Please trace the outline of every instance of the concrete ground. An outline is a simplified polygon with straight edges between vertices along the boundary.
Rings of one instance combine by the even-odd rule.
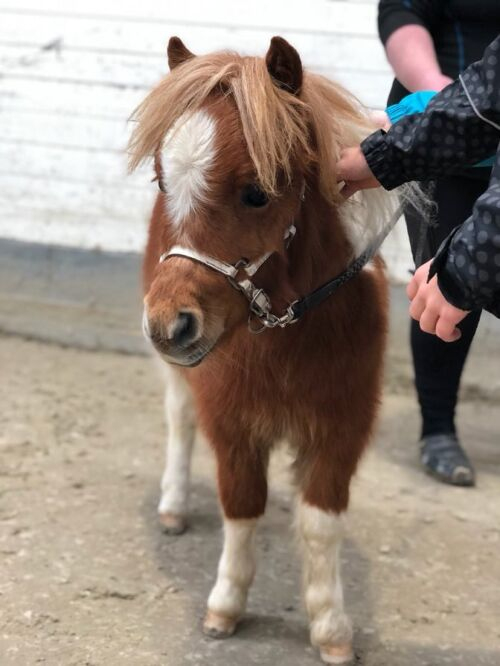
[[[191,528],[183,537],[167,537],[159,527],[155,514],[162,463],[163,420],[161,383],[152,363],[147,358],[61,348],[4,336],[0,341],[0,662],[4,666],[90,666],[273,665],[304,666],[320,663],[309,645],[305,617],[300,600],[300,570],[291,532],[291,493],[286,473],[287,455],[280,451],[273,461],[272,492],[259,537],[259,570],[250,596],[248,612],[236,636],[222,643],[203,637],[200,628],[206,597],[213,581],[222,539],[210,455],[205,446],[198,447],[195,457]],[[355,645],[359,664],[366,666],[498,666],[500,662],[500,414],[496,403],[469,395],[460,412],[461,433],[478,471],[479,481],[477,489],[459,489],[443,486],[420,473],[415,461],[415,438],[418,420],[413,397],[402,385],[392,381],[384,400],[382,421],[374,445],[365,459],[354,484],[347,543],[343,551],[347,603],[356,626]]]

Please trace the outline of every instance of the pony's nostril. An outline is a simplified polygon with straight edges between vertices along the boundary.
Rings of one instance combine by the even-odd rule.
[[[171,333],[171,339],[174,344],[179,347],[188,347],[196,338],[198,333],[198,329],[196,317],[191,312],[181,312],[178,316],[173,326]]]

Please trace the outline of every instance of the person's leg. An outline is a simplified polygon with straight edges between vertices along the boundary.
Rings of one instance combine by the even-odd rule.
[[[456,485],[467,486],[474,485],[475,479],[474,469],[460,443],[455,426],[455,410],[461,376],[470,346],[480,318],[480,312],[472,312],[459,326],[462,331],[462,337],[455,343],[445,343],[435,336],[422,332],[418,322],[411,321],[411,338],[415,372],[415,384],[422,414],[422,428],[420,444],[420,460],[425,470],[442,481]]]
[[[415,374],[415,383],[422,416],[421,438],[440,433],[455,433],[455,410],[462,371],[480,318],[480,312],[473,312],[460,323],[459,327],[462,332],[462,337],[455,343],[444,342],[434,335],[424,333],[420,328],[419,322],[412,320],[410,335]]]
[[[455,411],[462,372],[480,317],[480,312],[473,312],[461,323],[462,337],[458,342],[445,343],[435,336],[422,332],[417,321],[412,321],[410,338],[415,372],[415,383],[422,416],[421,447],[421,460],[426,470],[444,481],[460,485],[470,485],[474,483],[474,471],[456,436]],[[440,244],[456,226],[465,221],[471,214],[473,205],[486,187],[486,182],[460,177],[441,179],[435,186],[434,198],[438,206],[436,225],[426,230],[419,215],[414,210],[407,214],[407,224],[415,262],[419,265],[430,259],[436,252]]]

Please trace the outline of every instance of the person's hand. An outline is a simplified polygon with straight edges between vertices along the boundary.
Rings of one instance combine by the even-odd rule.
[[[384,131],[388,131],[392,124],[390,119],[386,112],[381,110],[372,110],[369,114],[369,119],[373,124],[375,128],[383,129]]]
[[[465,318],[468,312],[457,308],[449,303],[445,298],[439,288],[436,275],[427,283],[428,275],[432,260],[418,268],[407,287],[407,294],[411,302],[409,311],[412,318],[420,323],[422,331],[436,335],[445,342],[452,342],[457,340],[462,336],[457,324]]]
[[[337,164],[337,182],[344,181],[344,186],[342,189],[342,195],[347,199],[358,190],[379,187],[380,184],[371,171],[361,149],[358,145],[357,147],[346,148],[342,150],[340,158]]]

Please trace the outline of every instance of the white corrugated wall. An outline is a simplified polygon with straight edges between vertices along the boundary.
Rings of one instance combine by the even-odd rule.
[[[107,250],[141,250],[144,243],[147,217],[157,187],[149,183],[150,169],[127,176],[125,148],[129,131],[127,117],[145,94],[166,71],[165,45],[172,34],[180,35],[195,53],[229,47],[245,53],[265,53],[271,36],[280,33],[297,47],[306,66],[341,81],[370,107],[383,108],[392,76],[376,34],[376,2],[372,0],[253,0],[250,4],[234,0],[140,0],[2,0],[0,11],[0,237]],[[401,227],[386,248],[386,257],[394,273],[404,274],[409,265],[404,232]]]

